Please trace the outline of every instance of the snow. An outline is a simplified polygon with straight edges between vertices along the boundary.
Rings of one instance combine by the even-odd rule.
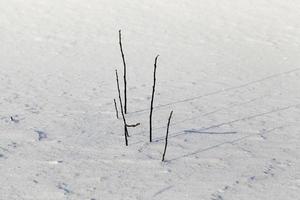
[[[300,3],[295,0],[234,0],[228,1],[210,0],[192,1],[166,0],[38,0],[0,0],[0,193],[0,200],[45,200],[76,199],[81,200],[118,199],[161,199],[260,200],[269,199],[278,200],[298,199],[300,194],[300,59]],[[130,113],[126,116],[129,123],[142,123],[137,128],[129,128],[129,146],[125,148],[122,119],[116,120],[113,100],[117,95],[114,73],[116,67],[122,73],[122,61],[118,44],[118,29],[122,29],[123,45],[128,67],[128,108]],[[154,103],[154,142],[148,143],[149,123],[149,111],[154,59],[158,53],[157,85]],[[168,117],[171,110],[175,110],[171,123],[166,162],[161,162]]]

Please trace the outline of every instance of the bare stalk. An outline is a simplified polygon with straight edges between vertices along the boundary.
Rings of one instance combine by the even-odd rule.
[[[116,100],[114,98],[114,103],[116,115],[116,118],[119,119],[118,110],[116,102]]]
[[[157,55],[155,59],[154,68],[153,79],[154,79],[153,83],[152,92],[151,102],[150,109],[150,121],[149,119],[150,127],[150,142],[152,142],[152,118],[153,108],[154,96],[155,92],[156,80],[156,76],[157,60],[159,55]]]
[[[117,70],[115,70],[116,76],[117,86],[119,99],[121,111],[122,116],[124,124],[124,129],[125,143],[127,147],[128,145],[128,140],[127,138],[129,134],[128,133],[127,125],[126,120],[123,109],[122,101],[120,91],[119,81],[118,74]]]
[[[173,112],[174,111],[171,111],[168,121],[167,130],[165,139],[165,143],[164,152],[162,157],[162,161],[166,160],[165,159],[165,156],[167,148],[168,140],[169,128],[171,119]]]
[[[124,86],[124,110],[126,115],[127,113],[127,77],[126,79],[127,75],[127,69],[126,65],[125,58],[123,50],[122,43],[121,30],[119,30],[119,44],[122,58],[124,70],[123,72]]]

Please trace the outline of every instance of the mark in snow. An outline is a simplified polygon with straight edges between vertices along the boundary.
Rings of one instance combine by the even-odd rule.
[[[203,131],[195,129],[187,129],[189,130],[184,130],[184,133],[194,133],[209,134],[213,134],[211,135],[217,134],[215,135],[222,134],[234,134],[238,133],[234,131],[226,132],[217,132]]]
[[[213,194],[211,200],[224,200],[224,199],[221,195],[217,194]]]
[[[14,116],[15,117],[11,116],[10,119],[10,120],[15,123],[19,123],[19,121],[21,120],[17,119],[18,115]]]
[[[66,187],[68,187],[69,186],[65,183],[62,183],[58,185],[57,188],[61,190],[63,190],[65,195],[72,193],[72,191]]]
[[[38,140],[40,141],[47,138],[47,134],[45,132],[37,130],[34,131],[38,134]]]
[[[169,190],[175,186],[169,186],[167,187],[162,189],[157,192],[152,196],[155,197],[158,195],[159,195],[164,192],[168,190]]]
[[[63,161],[61,160],[57,160],[59,161],[48,161],[49,164],[53,164],[53,165],[61,163],[63,163]]]

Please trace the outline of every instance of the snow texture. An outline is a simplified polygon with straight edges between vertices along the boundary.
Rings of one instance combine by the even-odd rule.
[[[296,0],[232,0],[228,1],[212,0],[60,0],[0,0],[0,200],[156,200],[176,199],[181,200],[299,200],[300,190],[300,3]],[[114,72],[116,67],[122,75],[122,61],[118,43],[118,29],[122,30],[123,45],[128,68],[128,109],[127,120],[129,124],[142,123],[137,128],[129,128],[129,146],[125,147],[122,119],[116,119],[113,99],[117,97]],[[149,144],[149,111],[154,59],[158,53],[157,82],[153,116],[153,142]],[[174,109],[165,162],[161,162],[168,115]]]

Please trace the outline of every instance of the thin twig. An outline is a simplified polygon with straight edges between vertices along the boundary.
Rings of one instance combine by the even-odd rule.
[[[115,70],[116,76],[117,86],[119,98],[120,105],[121,111],[122,116],[124,124],[124,129],[125,143],[127,147],[128,145],[128,140],[127,138],[129,134],[128,133],[126,120],[123,109],[122,101],[120,92],[120,88],[119,83],[118,74],[117,70]]]
[[[154,98],[155,90],[156,80],[156,76],[157,60],[159,55],[157,55],[155,59],[154,68],[153,76],[154,82],[153,80],[152,95],[151,99],[150,112],[150,121],[149,119],[150,127],[150,142],[152,142],[152,120],[153,106]]]
[[[125,58],[123,50],[122,41],[121,30],[119,30],[119,44],[122,58],[124,70],[123,74],[124,84],[124,110],[126,115],[127,113],[127,78],[126,80],[127,73],[127,69],[126,65]]]
[[[136,127],[140,125],[140,123],[135,123],[137,124],[133,124],[131,125],[127,124],[127,127]]]
[[[168,121],[167,130],[165,139],[165,143],[164,152],[162,157],[162,161],[166,160],[165,159],[165,156],[167,148],[168,140],[169,128],[171,119],[173,112],[174,111],[171,111]]]
[[[116,118],[119,119],[118,110],[116,102],[116,100],[114,98],[114,103],[116,115]]]

